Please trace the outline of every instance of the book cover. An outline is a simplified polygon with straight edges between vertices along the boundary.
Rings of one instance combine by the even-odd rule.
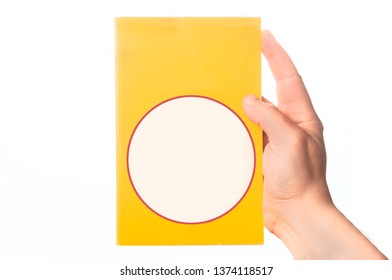
[[[262,191],[262,134],[260,128],[247,119],[242,109],[241,100],[247,93],[261,95],[261,41],[260,18],[140,18],[115,18],[116,42],[116,81],[117,201],[117,245],[255,244],[263,244]]]

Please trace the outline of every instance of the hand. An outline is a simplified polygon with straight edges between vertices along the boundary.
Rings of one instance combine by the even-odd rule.
[[[323,126],[314,109],[304,84],[293,63],[287,54],[269,31],[262,31],[262,50],[268,62],[276,82],[278,102],[277,107],[264,98],[260,100],[255,96],[251,95],[244,97],[243,106],[245,112],[250,119],[261,126],[265,133],[263,138],[264,144],[263,162],[264,182],[263,209],[265,226],[285,243],[295,258],[340,259],[386,258],[335,208],[329,192],[326,180],[326,155],[323,137]],[[354,235],[356,238],[353,244]]]

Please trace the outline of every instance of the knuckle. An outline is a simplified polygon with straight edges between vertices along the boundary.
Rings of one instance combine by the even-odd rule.
[[[266,105],[265,103],[265,109],[266,113],[271,114],[269,113],[274,113],[278,111],[279,111],[277,107],[275,105],[267,103]]]
[[[324,128],[323,124],[319,118],[317,116],[317,120],[314,123],[314,128],[315,132],[322,134],[324,130]]]

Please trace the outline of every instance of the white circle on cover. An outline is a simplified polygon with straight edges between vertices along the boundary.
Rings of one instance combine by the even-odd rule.
[[[182,223],[201,223],[211,221],[224,215],[234,208],[245,195],[253,178],[255,160],[253,143],[248,130],[242,120],[230,109],[218,101],[209,98],[198,96],[183,96],[171,99],[161,103],[149,111],[141,120],[135,129],[131,137],[128,150],[128,169],[131,182],[139,198],[155,213],[169,220]]]

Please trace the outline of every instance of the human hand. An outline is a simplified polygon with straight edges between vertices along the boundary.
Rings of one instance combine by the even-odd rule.
[[[326,155],[323,137],[323,126],[314,109],[304,84],[293,63],[287,54],[269,31],[262,31],[262,50],[268,62],[276,83],[278,102],[277,108],[266,99],[260,100],[255,96],[251,95],[245,97],[243,101],[243,108],[248,117],[263,128],[265,134],[263,138],[264,144],[263,161],[264,183],[263,208],[265,226],[285,243],[295,258],[328,259],[345,258],[385,258],[336,208],[333,203],[329,192],[326,180]]]
[[[263,138],[264,142],[263,165],[265,190],[264,195],[264,203],[265,225],[270,231],[275,232],[276,220],[281,219],[283,214],[291,207],[297,208],[297,203],[301,203],[300,200],[308,196],[319,199],[319,203],[332,203],[326,183],[326,156],[323,137],[323,127],[313,108],[311,101],[301,78],[292,62],[287,54],[277,42],[269,31],[263,31],[263,52],[268,62],[275,79],[278,99],[278,106],[276,107],[265,99],[261,101],[256,97],[251,95],[244,98],[244,111],[252,121],[260,125],[265,133]]]

